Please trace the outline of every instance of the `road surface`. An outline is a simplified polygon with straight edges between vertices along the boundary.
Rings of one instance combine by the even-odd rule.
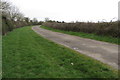
[[[57,32],[52,32],[52,31],[41,28],[39,27],[41,26],[35,26],[31,28],[35,31],[35,32],[39,34],[45,38],[46,38],[53,41],[54,42],[59,43],[57,44],[61,44],[67,47],[75,50],[79,52],[80,53],[84,54],[98,60],[111,66],[114,68],[118,69],[118,45],[105,42],[98,41],[84,38],[79,37],[65,34]]]

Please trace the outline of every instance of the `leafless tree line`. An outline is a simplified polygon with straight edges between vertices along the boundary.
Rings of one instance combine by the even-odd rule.
[[[0,11],[2,14],[2,33],[3,35],[10,31],[11,31],[15,28],[26,26],[31,25],[35,25],[40,24],[35,17],[33,20],[31,20],[27,17],[23,17],[25,16],[20,12],[18,8],[13,5],[9,2],[4,0],[3,0],[1,1],[0,2]]]

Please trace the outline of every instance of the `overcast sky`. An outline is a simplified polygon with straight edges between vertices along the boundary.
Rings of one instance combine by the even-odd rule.
[[[117,18],[113,20],[117,20],[118,16],[118,3],[120,0],[8,0],[13,3],[13,5],[17,6],[24,15],[31,18],[31,19],[35,17],[36,18],[39,20],[44,20],[45,17],[49,17],[51,20],[66,21],[66,22],[73,21],[96,21],[94,22],[98,21],[102,21],[104,19],[108,21],[109,21],[114,18]]]

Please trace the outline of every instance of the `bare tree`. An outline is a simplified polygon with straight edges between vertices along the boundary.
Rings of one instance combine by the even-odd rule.
[[[36,25],[38,24],[38,20],[35,18],[33,18],[33,24]]]
[[[37,19],[35,18],[34,17],[33,21],[29,21],[31,20],[27,17],[23,17],[25,16],[19,11],[19,9],[6,0],[1,0],[3,1],[0,0],[0,11],[2,14],[2,23],[3,27],[2,25],[3,29],[3,34],[4,34],[9,31],[13,30],[15,28],[24,26],[29,25],[35,24],[35,25],[39,23]]]
[[[11,4],[5,1],[0,1],[1,6],[2,16],[6,17],[4,16],[9,17],[9,11],[11,8]]]
[[[48,22],[50,19],[49,18],[45,18],[45,22]]]

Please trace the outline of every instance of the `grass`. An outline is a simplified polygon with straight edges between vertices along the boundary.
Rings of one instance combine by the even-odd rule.
[[[46,29],[51,30],[56,32],[60,32],[63,33],[77,36],[85,38],[94,39],[95,40],[107,42],[111,43],[118,44],[120,45],[120,38],[114,38],[110,36],[102,36],[91,33],[89,34],[90,33],[77,32],[67,31],[55,29],[50,27],[42,26],[40,27]]]
[[[80,54],[70,49],[64,47],[48,40],[40,36],[33,31],[32,31],[31,27],[24,27],[22,28],[16,29],[5,36],[3,36],[3,56],[2,54],[3,60],[3,78],[117,78],[118,76],[118,75],[117,71],[112,69],[111,67],[91,58],[86,56],[82,54]]]

